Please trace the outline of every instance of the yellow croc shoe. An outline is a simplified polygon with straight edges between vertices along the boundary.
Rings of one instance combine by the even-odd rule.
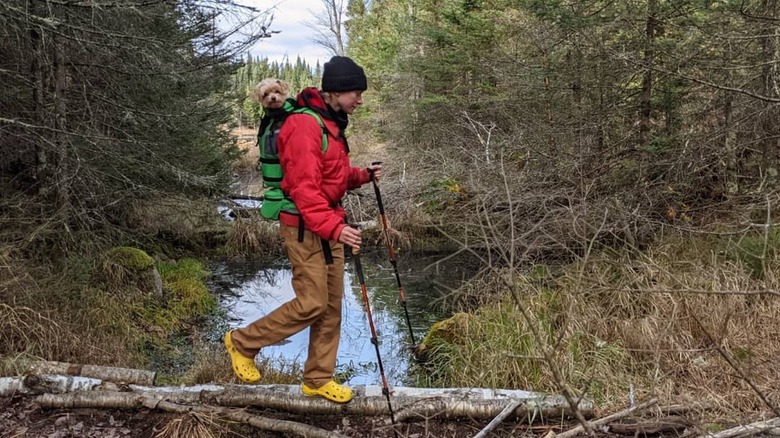
[[[233,330],[227,332],[224,338],[224,344],[230,357],[232,364],[232,368],[236,376],[242,381],[246,383],[252,384],[259,383],[261,376],[256,366],[253,358],[250,358],[243,355],[236,349],[232,342],[231,337]]]
[[[352,400],[353,396],[352,391],[348,388],[333,381],[330,381],[317,389],[311,388],[304,383],[302,386],[302,391],[305,396],[320,396],[337,403],[346,403]]]

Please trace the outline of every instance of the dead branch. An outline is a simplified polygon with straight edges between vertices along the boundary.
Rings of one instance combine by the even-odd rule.
[[[714,438],[731,438],[736,437],[751,436],[766,432],[776,428],[780,427],[780,418],[772,418],[774,419],[760,421],[752,423],[746,425],[742,425],[716,433],[705,433],[699,436],[701,437]]]
[[[683,436],[685,430],[691,426],[691,422],[684,417],[676,416],[666,416],[666,417],[631,420],[624,422],[616,422],[609,425],[609,432],[622,435],[637,436],[656,436],[660,435],[669,436]]]
[[[654,398],[624,410],[591,422],[589,422],[591,427],[606,424],[629,415],[634,412],[646,409],[657,404],[657,399]],[[580,425],[563,433],[557,434],[557,438],[568,438],[576,436],[585,430],[582,425]]]
[[[313,426],[301,423],[291,421],[274,419],[251,414],[242,410],[224,408],[212,406],[190,406],[177,404],[165,401],[156,401],[152,399],[146,399],[144,406],[149,408],[162,410],[168,412],[185,413],[194,412],[206,414],[215,414],[230,420],[246,424],[261,430],[285,433],[292,433],[309,438],[343,438],[346,436],[334,431],[329,431]]]
[[[513,413],[520,403],[519,401],[514,400],[508,404],[501,413],[497,416],[476,435],[475,434],[474,438],[483,438],[487,437],[487,434],[492,430],[499,424],[508,416]]]

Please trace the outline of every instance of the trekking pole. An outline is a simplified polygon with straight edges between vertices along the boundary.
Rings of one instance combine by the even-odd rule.
[[[386,398],[393,430],[394,436],[398,438],[397,432],[395,429],[395,420],[390,398],[390,393],[380,353],[379,345],[367,292],[360,256],[350,249],[351,256],[353,261],[368,318],[369,325],[371,333],[371,342],[375,348],[382,384],[382,391]]]
[[[408,311],[407,304],[397,265],[395,253],[390,240],[388,225],[380,190],[377,182],[373,175],[373,171],[371,171],[371,176],[383,227],[383,232],[388,250],[390,262],[393,268],[398,289],[399,289],[399,299],[403,308],[411,342],[411,347],[415,347],[416,343]],[[381,161],[376,161],[371,163],[374,165],[381,164]]]

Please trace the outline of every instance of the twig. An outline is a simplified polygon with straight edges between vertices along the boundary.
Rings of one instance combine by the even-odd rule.
[[[742,425],[713,434],[707,433],[700,435],[701,438],[729,438],[741,436],[751,436],[771,430],[780,426],[780,418],[772,418],[774,419],[760,421],[745,425]]]
[[[515,411],[516,408],[520,405],[520,401],[516,400],[512,400],[499,414],[478,433],[473,438],[482,438],[486,437],[488,433],[501,423],[505,418]]]
[[[591,422],[589,423],[591,427],[609,423],[615,420],[623,418],[636,411],[643,410],[656,404],[658,400],[654,398],[647,401],[621,411]],[[573,437],[583,432],[584,430],[583,426],[579,424],[579,426],[557,435],[556,438],[568,438]]]

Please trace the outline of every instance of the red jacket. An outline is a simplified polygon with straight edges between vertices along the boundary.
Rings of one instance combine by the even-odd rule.
[[[368,169],[350,166],[346,139],[339,134],[340,129],[317,89],[312,87],[303,90],[298,96],[298,104],[307,105],[318,111],[328,131],[328,146],[326,152],[322,152],[322,130],[314,117],[306,114],[293,114],[288,117],[283,125],[278,138],[279,158],[284,174],[281,188],[294,202],[304,221],[304,226],[319,236],[328,240],[337,240],[344,226],[345,211],[339,204],[348,189],[354,189],[371,181]],[[279,216],[281,223],[293,226],[297,225],[298,217],[283,213]],[[346,125],[346,116],[342,123]]]

